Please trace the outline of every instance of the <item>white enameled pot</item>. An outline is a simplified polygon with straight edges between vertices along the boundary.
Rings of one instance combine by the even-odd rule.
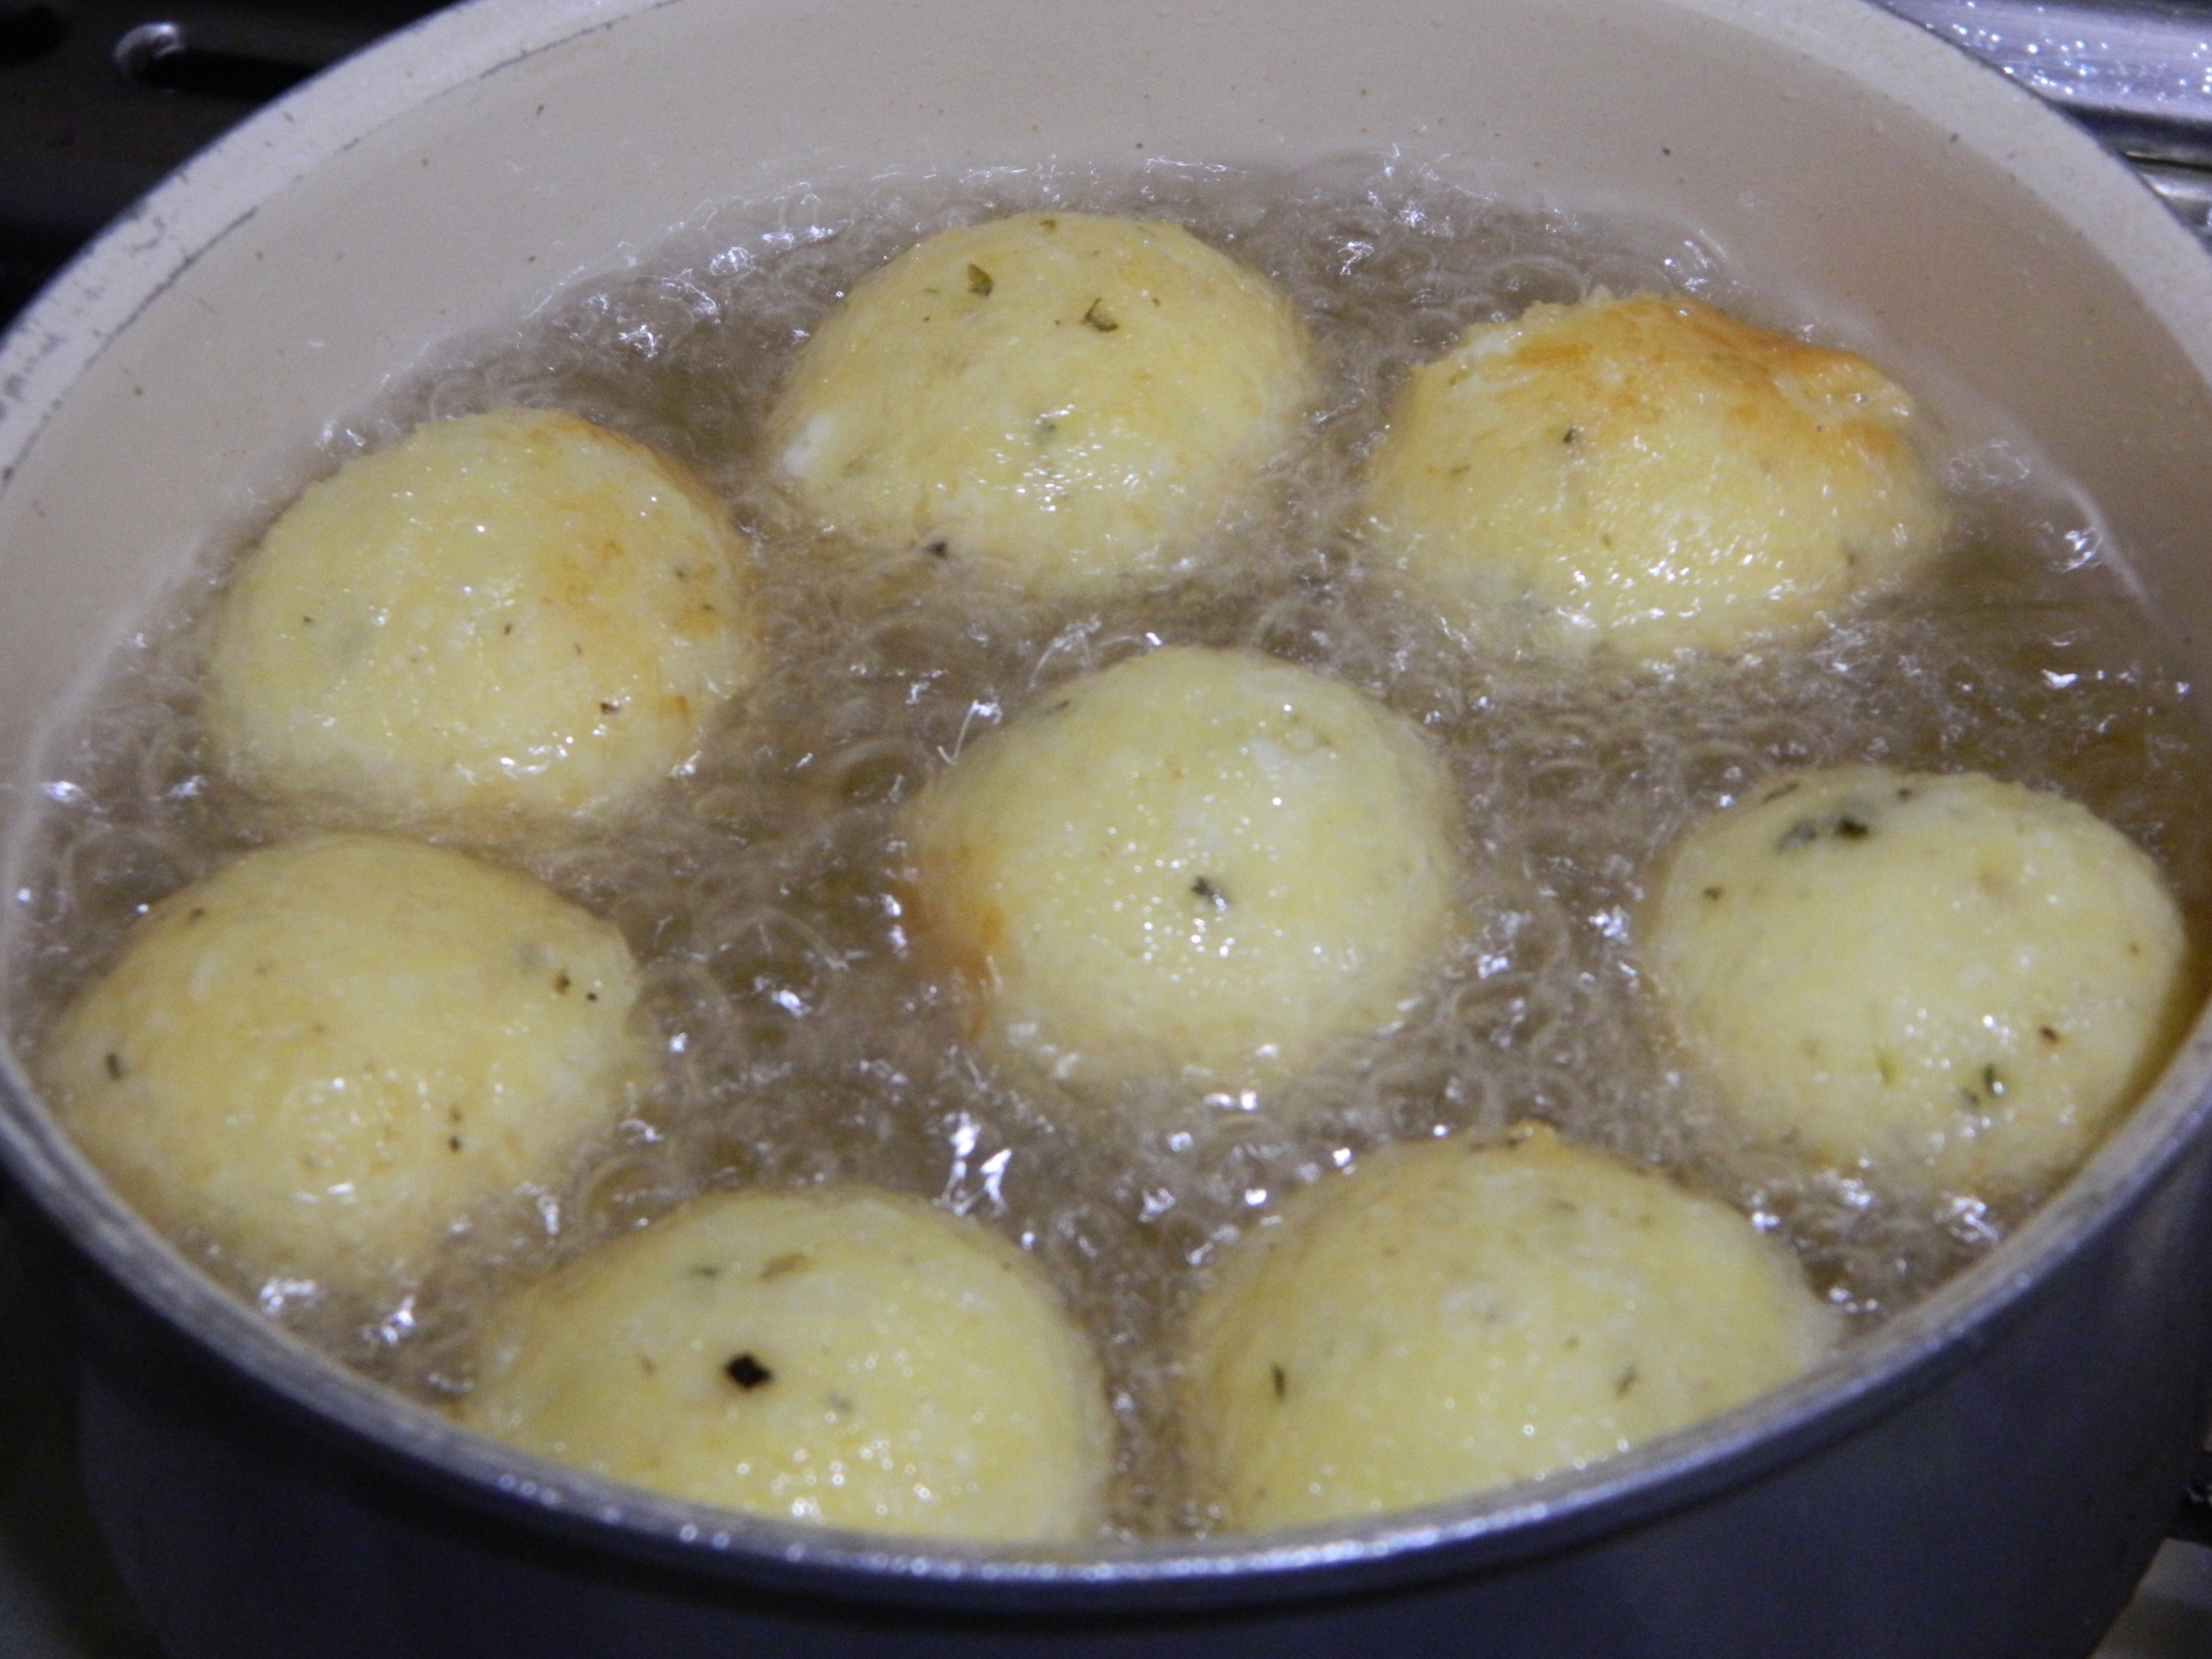
[[[434,341],[514,319],[720,200],[771,193],[813,173],[1159,157],[1270,167],[1394,148],[1499,196],[1695,226],[1752,283],[1790,295],[2017,424],[2092,496],[2191,666],[2212,668],[2212,262],[2115,161],[2008,83],[1859,0],[1231,0],[1187,4],[1127,0],[479,0],[403,33],[274,106],[184,169],[99,242],[23,319],[0,357],[0,751],[13,893],[53,726],[213,534],[253,516],[316,433],[366,405]],[[307,1352],[195,1274],[120,1209],[39,1109],[18,1057],[8,1060],[0,1150],[73,1259],[83,1322],[88,1476],[127,1576],[178,1659],[265,1655],[1089,1654],[2066,1655],[2086,1652],[2147,1559],[2199,1432],[2212,1346],[2212,1060],[2201,1034],[2075,1185],[1999,1253],[1820,1375],[1707,1426],[1542,1487],[1338,1530],[1041,1555],[904,1546],[733,1517],[628,1491],[479,1442]]]

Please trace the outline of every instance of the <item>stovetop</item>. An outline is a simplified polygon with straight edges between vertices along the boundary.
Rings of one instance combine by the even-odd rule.
[[[259,105],[376,38],[438,8],[413,0],[0,0],[0,325],[3,325],[102,226],[180,162]],[[2082,124],[2121,156],[2212,247],[2212,0],[1881,0],[1881,3],[1988,61]],[[66,1380],[55,1359],[57,1321],[46,1280],[30,1269],[0,1189],[0,1653],[18,1659],[160,1659],[159,1650],[131,1611],[75,1486]],[[2212,1548],[2168,1543],[2095,1659],[2203,1659],[2212,1653]]]
[[[0,0],[0,321],[13,315],[84,241],[178,165],[259,105],[381,35],[438,8],[422,0],[194,0],[172,6],[145,0]]]

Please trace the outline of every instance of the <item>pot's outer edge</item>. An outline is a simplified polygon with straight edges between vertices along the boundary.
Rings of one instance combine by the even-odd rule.
[[[215,1341],[193,1315],[223,1316],[236,1304],[158,1245],[120,1276],[100,1262],[107,1297],[128,1300],[148,1278],[167,1279],[191,1305],[163,1317],[173,1337],[244,1362],[258,1409],[299,1434],[343,1440],[348,1450],[388,1477],[428,1486],[471,1510],[520,1521],[562,1545],[611,1547],[646,1566],[709,1565],[720,1577],[793,1594],[947,1610],[1128,1615],[1229,1607],[1277,1599],[1359,1596],[1402,1583],[1484,1571],[1559,1553],[1674,1511],[1698,1508],[1894,1417],[1979,1361],[2017,1325],[2039,1316],[2039,1287],[2084,1252],[2112,1249],[2111,1229],[2083,1224],[2133,1207],[2186,1166],[2201,1187],[2208,1153],[2200,1105],[2143,1148],[2116,1147],[2118,1178],[2052,1214],[2032,1265],[1990,1260],[1944,1290],[1941,1309],[1926,1304],[1881,1334],[1884,1364],[1813,1377],[1709,1425],[1637,1448],[1582,1478],[1475,1504],[1443,1504],[1364,1525],[1308,1528],[1259,1542],[1179,1540],[1107,1548],[1073,1560],[952,1546],[902,1547],[900,1541],[776,1524],[648,1494],[471,1436],[429,1412],[375,1389],[256,1319],[246,1322],[247,1342]],[[2212,1343],[2198,1343],[2195,1398],[2212,1369]],[[2212,1053],[2200,1038],[2182,1070],[2201,1068]],[[2178,1494],[2185,1458],[2164,1487]]]
[[[88,1391],[88,1437],[96,1497],[106,1475],[123,1487],[120,1505],[103,1505],[125,1559],[155,1590],[145,1599],[179,1659],[446,1659],[457,1653],[640,1659],[715,1650],[736,1637],[782,1659],[936,1659],[1052,1655],[1056,1659],[1331,1659],[1466,1651],[1539,1659],[1569,1651],[1590,1659],[1750,1659],[1786,1652],[1795,1659],[2075,1658],[2092,1646],[2139,1577],[2164,1510],[2155,1504],[2132,1517],[2140,1547],[2114,1551],[2087,1591],[2042,1566],[2072,1547],[2048,1522],[2055,1509],[2102,1533],[2112,1517],[2097,1511],[2167,1489],[2156,1467],[2118,1493],[2101,1474],[2110,1455],[2141,1458],[2154,1440],[2186,1449],[2202,1408],[2203,1370],[2154,1377],[2160,1421],[2136,1426],[2132,1444],[2109,1438],[2068,1386],[2076,1367],[2064,1344],[2044,1343],[2044,1379],[2002,1376],[1966,1396],[1973,1410],[1919,1412],[1869,1461],[1857,1441],[1834,1447],[1843,1468],[1810,1457],[1757,1490],[1760,1527],[1747,1528],[1732,1500],[1676,1507],[1620,1551],[1559,1550],[1493,1572],[1423,1577],[1376,1594],[1291,1580],[1258,1605],[1210,1607],[1175,1596],[890,1606],[831,1582],[724,1582],[629,1565],[602,1549],[517,1540],[457,1510],[380,1492],[357,1464],[332,1470],[256,1437],[240,1454],[234,1382],[222,1380],[201,1410],[118,1397],[167,1354],[205,1359],[124,1303],[123,1356]],[[2112,1296],[2109,1259],[2065,1275],[2063,1302],[2037,1305],[2065,1334],[2096,1335],[2143,1312],[2142,1294]],[[2202,1237],[2212,1215],[2203,1144],[2161,1183],[2160,1225]],[[2212,1353],[2210,1264],[2187,1275],[2185,1323],[2160,1329]],[[2043,1490],[2023,1495],[2008,1475],[2018,1433],[2035,1437]],[[274,1574],[313,1588],[314,1613],[302,1621],[297,1598],[258,1594]],[[1897,1499],[1933,1486],[1943,1499],[1934,1519]],[[2142,1241],[2113,1230],[2100,1247],[2106,1258]],[[1957,1379],[1974,1389],[1989,1367],[1970,1359]],[[1962,1528],[1972,1572],[1955,1571]],[[1962,1442],[1958,1425],[1987,1422]]]
[[[2205,1107],[2175,1108],[2178,1075],[2202,1076],[2201,1048],[2071,1193],[2025,1233],[2010,1255],[1900,1321],[1835,1392],[1811,1384],[1741,1417],[1719,1452],[1699,1457],[1668,1447],[1625,1460],[1598,1476],[1458,1524],[1392,1522],[1367,1540],[1164,1553],[1155,1548],[1080,1565],[948,1557],[905,1565],[914,1576],[982,1579],[1003,1595],[1011,1581],[1033,1581],[1042,1594],[1088,1577],[1125,1581],[1364,1565],[1378,1555],[1514,1532],[1533,1550],[1626,1522],[1632,1492],[1657,1493],[1670,1467],[1675,1495],[1724,1489],[1893,1409],[1966,1360],[1957,1338],[2001,1323],[2045,1272],[2082,1243],[2075,1234],[2149,1185],[2201,1129]],[[560,1470],[524,1491],[538,1469],[501,1494],[484,1449],[432,1416],[392,1402],[259,1324],[98,1197],[74,1151],[45,1131],[9,1125],[5,1149],[44,1203],[73,1225],[108,1272],[150,1279],[168,1294],[173,1322],[226,1338],[283,1383],[320,1402],[379,1455],[446,1457],[463,1471],[456,1492],[592,1536],[610,1510],[653,1534],[657,1556],[703,1512],[653,1501]],[[0,362],[0,439],[12,463],[29,447],[82,362],[72,343],[89,338],[94,356],[207,246],[249,219],[265,184],[220,177],[220,163],[251,155],[294,178],[356,140],[335,138],[336,125],[301,132],[288,99],[182,172],[35,307]],[[2092,235],[2148,240],[2138,292],[2182,340],[2201,374],[2212,378],[2212,306],[2205,301],[2203,254],[2148,199],[2102,204],[2120,170],[2084,137],[2064,142],[2027,94],[2008,88],[2026,123],[2014,158],[2029,188],[2073,211]],[[584,3],[554,8],[483,0],[480,8],[431,21],[333,74],[308,94],[320,113],[395,119],[386,76],[443,91],[614,21],[616,8]],[[899,1571],[900,1560],[877,1546],[762,1528],[763,1564],[777,1569]],[[1816,29],[1793,14],[1794,32],[1756,7],[1711,3],[1698,9],[1725,21],[1841,52],[1870,46],[1856,23]],[[1917,81],[1948,76],[1911,26],[1895,22],[1870,50]],[[497,27],[530,19],[526,49],[489,44]]]

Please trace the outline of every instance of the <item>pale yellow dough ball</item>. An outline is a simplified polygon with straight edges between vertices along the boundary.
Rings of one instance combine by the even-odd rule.
[[[1255,1529],[1393,1510],[1586,1466],[1654,1436],[1692,1424],[1790,1378],[1825,1355],[1838,1337],[1840,1318],[1813,1293],[1793,1256],[1735,1211],[1649,1172],[1531,1127],[1502,1146],[1449,1139],[1388,1148],[1292,1201],[1279,1221],[1232,1246],[1194,1313],[1188,1356],[1188,1442],[1207,1495],[1233,1528]]]
[[[1227,1091],[1269,1086],[1295,1075],[1337,1041],[1389,1027],[1419,994],[1455,929],[1461,860],[1455,805],[1443,763],[1411,724],[1353,688],[1254,653],[1170,647],[1068,684],[969,749],[923,792],[908,821],[921,938],[974,987],[986,1033],[1077,1085],[1167,1079]]]
[[[1263,466],[1293,446],[1317,384],[1312,346],[1287,300],[1272,283],[1170,223],[1060,212],[1022,215],[933,235],[858,286],[804,348],[766,436],[772,466],[822,523],[890,559],[930,562],[963,580],[1052,598],[1099,592],[1118,580],[1155,579],[1196,553],[1200,537],[1247,497]]]
[[[1981,775],[1913,775],[1874,767],[1848,767],[1779,779],[1692,829],[1674,851],[1641,921],[1643,961],[1657,1001],[1685,1053],[1746,1129],[1822,1164],[1874,1171],[1905,1187],[1995,1194],[2044,1185],[2070,1169],[2148,1082],[2176,1036],[2186,941],[2176,906],[2150,859],[2076,803]]]
[[[116,965],[72,1002],[44,1049],[39,1071],[62,1122],[123,1196],[165,1231],[213,1243],[246,1271],[380,1293],[416,1279],[448,1231],[477,1203],[526,1182],[556,1181],[579,1144],[620,1119],[651,1073],[650,1046],[631,1020],[638,977],[619,933],[530,878],[416,842],[373,836],[322,836],[256,851],[161,902],[137,924]]]
[[[720,503],[672,463],[635,442],[567,414],[506,409],[420,426],[393,447],[353,460],[290,506],[241,566],[217,616],[204,716],[221,764],[256,787],[285,797],[342,805],[386,824],[456,818],[484,824],[592,811],[629,798],[691,758],[715,709],[757,677],[762,650],[747,552]]]
[[[1365,500],[1373,549],[1410,599],[1457,633],[1574,658],[1595,650],[1633,664],[1656,661],[1686,648],[1727,654],[1759,641],[1802,641],[1851,598],[1892,584],[1942,544],[1948,513],[1936,484],[1916,452],[1913,402],[1863,358],[1752,327],[1687,296],[1614,299],[1602,293],[1572,307],[1534,304],[1512,322],[1470,327],[1452,353],[1413,372],[1368,469]]]
[[[480,1344],[480,1375],[461,1412],[469,1425],[552,1458],[680,1497],[791,1520],[936,1538],[1031,1541],[1088,1539],[1102,1527],[1115,1443],[1096,1357],[1032,1261],[984,1228],[919,1202],[854,1186],[800,1193],[755,1190],[703,1196],[532,1285],[495,1312]]]

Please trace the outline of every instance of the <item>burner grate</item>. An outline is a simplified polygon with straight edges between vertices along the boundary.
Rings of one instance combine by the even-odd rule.
[[[2212,246],[2212,0],[1878,0],[1881,4],[1973,54],[2081,122],[2108,147],[2132,162],[2148,184],[2197,234]]]

